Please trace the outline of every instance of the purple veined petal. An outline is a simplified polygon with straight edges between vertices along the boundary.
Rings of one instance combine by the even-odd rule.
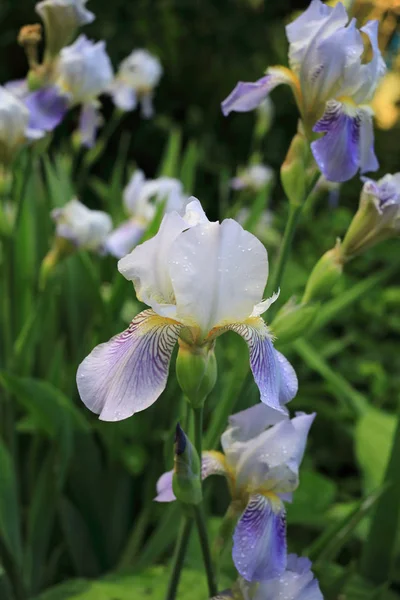
[[[119,259],[127,255],[140,241],[144,232],[144,227],[132,221],[126,221],[114,230],[108,237],[106,241],[106,251],[115,257]]]
[[[273,67],[268,70],[267,74],[255,82],[247,82],[239,81],[227,98],[221,104],[222,112],[225,117],[231,112],[247,112],[252,110],[259,106],[273,89],[279,85],[284,83],[293,86],[293,76],[289,70],[282,67]]]
[[[236,527],[233,538],[233,550],[232,555],[235,566],[241,576],[248,582],[269,580],[280,576],[285,571],[287,558],[286,533],[286,527],[284,507],[279,498],[270,499],[258,494],[250,496],[249,502]]]
[[[127,112],[131,111],[135,109],[137,105],[137,97],[135,92],[132,87],[128,85],[122,81],[115,80],[112,85],[109,92],[111,96],[116,107],[122,110]]]
[[[283,405],[293,398],[297,390],[297,379],[291,366],[282,355],[274,349],[269,331],[262,318],[254,317],[243,323],[239,323],[226,326],[226,329],[232,330],[241,335],[248,345],[250,357],[250,364],[254,379],[260,391],[260,398],[263,403],[283,414],[287,414],[287,410]]]
[[[313,131],[326,133],[323,137],[313,142],[311,146],[314,157],[322,173],[328,181],[343,182],[352,178],[357,172],[360,167],[361,157],[360,153],[361,129],[361,121],[359,110],[352,109],[352,114],[346,113],[344,105],[338,101],[332,100],[327,102],[324,115],[314,126]]]
[[[63,119],[69,108],[69,100],[67,96],[61,93],[56,86],[41,88],[29,94],[25,97],[24,102],[30,113],[29,128],[36,130],[53,131]]]
[[[172,487],[173,470],[169,471],[164,473],[158,480],[156,486],[157,491],[157,495],[154,499],[154,501],[165,503],[177,500]]]
[[[202,453],[202,479],[203,481],[208,477],[212,475],[226,475],[227,471],[226,470],[225,458],[222,453],[214,451],[206,451]],[[157,495],[154,500],[158,502],[170,502],[176,500],[176,498],[173,492],[172,484],[173,470],[163,473],[156,483]]]
[[[166,387],[171,356],[182,326],[172,320],[160,317],[151,310],[146,310],[135,317],[127,330],[115,336],[109,341],[96,346],[79,366],[77,374],[77,385],[82,400],[89,409],[98,414],[100,419],[107,421],[116,421],[124,419],[151,406]]]
[[[81,142],[82,145],[87,148],[91,148],[94,146],[96,137],[97,129],[101,121],[101,116],[96,106],[92,103],[82,104],[80,113],[79,124],[79,130]]]

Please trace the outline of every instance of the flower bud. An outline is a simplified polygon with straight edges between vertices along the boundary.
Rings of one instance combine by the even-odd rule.
[[[315,265],[308,279],[304,295],[302,301],[303,304],[322,299],[329,295],[333,286],[342,276],[344,258],[339,240],[335,247],[324,254]]]
[[[271,324],[271,329],[274,335],[280,343],[290,342],[304,334],[312,324],[315,318],[319,308],[318,304],[295,304],[290,301],[282,307],[274,319]]]
[[[67,45],[71,40],[80,26],[91,23],[95,18],[94,14],[87,10],[85,7],[87,0],[56,0],[43,0],[36,5],[36,11],[40,16],[44,22],[46,37],[46,59],[51,60],[58,55],[61,49]]]
[[[286,158],[281,168],[281,182],[286,195],[292,205],[297,206],[301,205],[305,199],[307,191],[307,177],[306,170],[309,154],[309,146],[306,139],[303,134],[299,132],[294,137],[289,148]]]
[[[217,364],[213,348],[208,345],[201,346],[191,345],[180,339],[179,342],[179,350],[176,362],[176,372],[178,381],[180,386],[193,408],[197,408],[203,405],[206,398],[214,387],[217,376]]]
[[[173,491],[177,499],[183,503],[192,505],[199,504],[202,500],[201,469],[200,459],[194,447],[178,423],[176,428],[175,443],[175,447],[174,470],[172,482]]]
[[[377,182],[366,179],[361,193],[358,211],[355,215],[342,243],[342,252],[344,260],[348,260],[368,249],[379,242],[397,235],[400,229],[400,173],[394,175],[388,174]]]

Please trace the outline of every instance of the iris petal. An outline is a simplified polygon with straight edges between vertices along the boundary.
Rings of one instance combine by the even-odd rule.
[[[284,414],[288,411],[282,406],[290,401],[297,393],[297,378],[293,369],[286,359],[274,349],[269,331],[263,320],[259,317],[249,318],[246,322],[229,325],[225,328],[234,331],[243,337],[248,344],[250,356],[250,364],[255,381],[260,391],[261,399],[266,405]]]
[[[29,126],[33,129],[40,129],[46,131],[52,131],[63,119],[68,109],[69,104],[67,96],[63,95],[56,86],[39,89],[31,93],[23,100],[30,113],[30,117]]]
[[[326,109],[323,116],[314,127],[313,131],[326,133],[323,137],[315,141],[311,145],[314,157],[322,173],[328,180],[338,182],[346,181],[354,176],[360,168],[363,172],[376,169],[378,165],[373,149],[373,136],[371,112],[365,107],[352,108],[347,111],[344,104],[335,100],[326,103]]]
[[[270,500],[259,494],[251,495],[248,505],[238,523],[234,533],[233,558],[236,568],[241,576],[248,581],[263,581],[281,576],[286,566],[286,531],[285,514],[283,505],[278,499]]]
[[[173,321],[161,318],[149,309],[139,314],[132,322],[128,329],[122,333],[113,337],[110,341],[97,346],[81,364],[77,374],[77,383],[81,399],[88,408],[99,415],[101,420],[112,421],[121,420],[147,408],[155,402],[166,386],[171,355],[179,334],[181,326]]]

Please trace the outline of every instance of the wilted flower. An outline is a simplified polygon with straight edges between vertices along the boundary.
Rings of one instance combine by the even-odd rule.
[[[73,44],[62,49],[57,64],[53,85],[42,88],[28,95],[25,102],[31,114],[31,123],[48,131],[54,129],[61,121],[69,108],[81,104],[81,112],[79,126],[82,144],[89,147],[93,145],[97,128],[100,120],[98,109],[98,96],[105,92],[112,80],[113,74],[112,66],[103,41],[95,43],[81,35]]]
[[[348,260],[379,242],[398,235],[400,231],[400,172],[393,175],[387,174],[377,182],[366,178],[360,197],[359,208],[347,232],[340,249],[344,260]]]
[[[277,600],[281,598],[287,600],[324,600],[319,587],[318,581],[315,579],[311,570],[311,561],[304,557],[299,557],[293,553],[287,556],[287,565],[286,569],[281,576],[261,583],[249,585],[245,580],[239,580],[239,588],[242,594],[243,600]]]
[[[229,418],[229,426],[220,438],[224,454],[214,451],[202,453],[202,479],[214,474],[226,476],[232,498],[232,509],[239,517],[233,537],[233,560],[240,575],[248,582],[269,580],[281,576],[287,567],[285,510],[283,501],[291,501],[292,493],[297,487],[299,482],[298,470],[303,457],[308,433],[315,416],[298,413],[292,420],[261,403]],[[162,476],[157,483],[157,501],[168,502],[175,499],[172,489],[172,470]]]
[[[51,215],[56,224],[56,235],[69,241],[73,246],[102,253],[104,250],[105,241],[112,228],[112,221],[109,215],[102,211],[92,210],[88,208],[76,199],[73,199],[62,208],[57,208],[52,211]]]
[[[134,110],[140,101],[142,117],[150,118],[153,114],[153,106],[152,102],[154,90],[158,84],[163,72],[160,60],[145,49],[139,49],[134,51],[126,58],[121,63],[117,74],[110,88],[110,92],[117,107],[125,111],[129,111]]]
[[[14,159],[17,153],[27,141],[37,139],[43,137],[43,131],[29,127],[29,113],[24,104],[2,86],[0,86],[0,165],[8,167]]]
[[[285,83],[291,86],[309,138],[314,157],[324,176],[331,181],[345,181],[354,176],[359,168],[363,172],[376,170],[378,166],[373,147],[372,110],[369,105],[379,82],[385,71],[385,66],[378,47],[378,21],[370,21],[358,31],[355,18],[349,22],[345,7],[340,2],[332,8],[318,0],[313,0],[307,10],[285,29],[290,44],[289,53],[290,70],[284,67],[270,67],[266,75],[254,83],[240,82],[222,104],[222,112],[226,115],[233,111],[242,112],[252,110],[279,84]],[[368,37],[372,48],[372,60],[366,64],[362,62],[364,47],[362,32]],[[316,139],[313,133],[325,133],[323,137]]]
[[[250,352],[250,363],[255,380],[260,389],[262,401],[279,411],[286,412],[281,405],[293,398],[297,390],[297,378],[292,368],[283,356],[274,349],[268,329],[260,315],[265,312],[277,296],[261,301],[268,274],[268,257],[264,246],[234,220],[226,219],[221,223],[209,222],[198,200],[194,199],[188,204],[184,218],[174,211],[164,216],[158,233],[119,261],[118,268],[125,277],[133,282],[138,299],[152,308],[137,315],[126,331],[94,349],[79,367],[77,378],[78,388],[83,402],[103,420],[119,420],[145,409],[155,402],[165,388],[172,351],[178,339],[187,348],[212,348],[218,335],[232,329],[247,341]]]
[[[127,254],[138,244],[146,229],[152,221],[161,202],[165,202],[164,209],[165,214],[173,210],[179,212],[183,211],[187,198],[183,191],[182,183],[176,179],[168,177],[162,177],[152,180],[146,180],[144,174],[141,170],[136,170],[124,191],[123,199],[126,212],[130,215],[130,219],[124,222],[111,233],[107,240],[107,249],[114,257],[121,258]]]
[[[40,16],[44,22],[46,34],[46,56],[50,59],[54,58],[64,46],[66,46],[72,39],[79,27],[91,23],[95,19],[95,15],[84,7],[88,0],[43,0],[36,5],[36,11]]]
[[[256,192],[273,182],[274,176],[273,169],[266,165],[260,164],[255,164],[248,167],[241,172],[239,176],[234,177],[231,181],[231,187],[236,190],[249,189]]]

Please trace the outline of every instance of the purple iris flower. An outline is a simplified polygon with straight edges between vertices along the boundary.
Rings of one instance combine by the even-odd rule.
[[[285,67],[269,68],[265,76],[255,82],[239,82],[231,93],[222,103],[222,110],[225,116],[233,111],[246,112],[257,107],[278,84],[286,83],[292,88],[315,159],[323,175],[330,181],[341,182],[352,178],[358,171],[365,172],[377,170],[378,164],[374,151],[374,138],[372,120],[373,112],[369,105],[379,82],[385,72],[385,65],[378,47],[378,21],[370,21],[359,30],[354,19],[350,20],[342,3],[331,7],[318,0],[313,0],[306,11],[285,28],[289,43],[289,69]],[[364,45],[362,34],[368,36],[372,51],[372,57],[369,63],[363,63]]]
[[[280,577],[287,567],[286,527],[284,501],[291,501],[293,491],[297,488],[299,481],[299,466],[303,457],[308,433],[316,413],[309,415],[298,413],[292,420],[261,403],[230,417],[228,426],[221,439],[223,453],[212,451],[202,453],[202,479],[214,474],[223,475],[227,478],[232,498],[232,509],[238,513],[238,521],[233,537],[233,560],[240,575],[248,582],[265,581]],[[175,499],[172,488],[172,471],[162,475],[157,484],[157,496],[155,500],[161,502],[168,502]]]

